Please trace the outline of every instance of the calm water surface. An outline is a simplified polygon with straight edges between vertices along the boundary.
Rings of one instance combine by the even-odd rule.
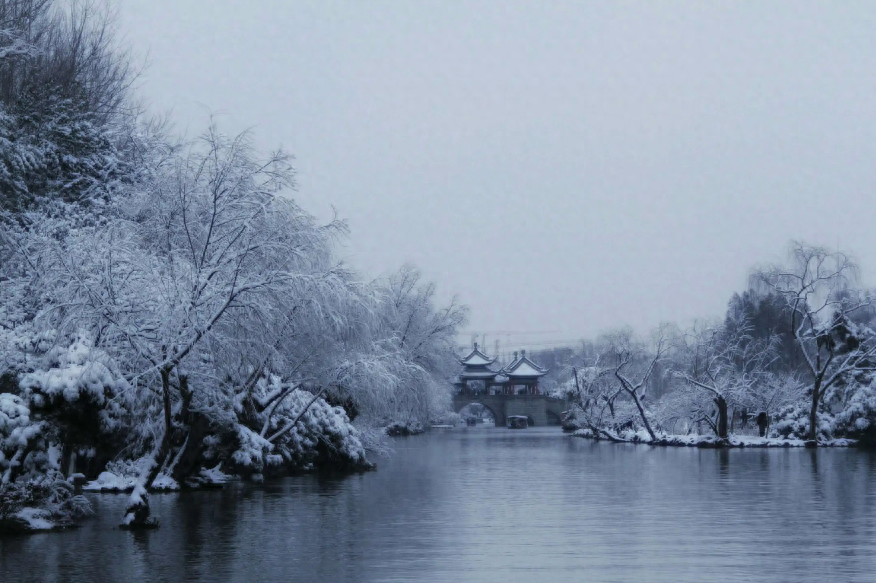
[[[125,495],[92,495],[97,515],[78,531],[0,539],[0,581],[7,582],[80,581],[260,581],[465,582],[570,581],[595,582],[809,581],[876,582],[876,454],[852,450],[743,450],[723,451],[602,444],[564,436],[555,427],[520,430],[470,428],[393,441],[396,455],[382,462],[378,471],[334,480],[312,476],[273,482],[261,488],[238,484],[221,491],[153,495],[153,507],[162,520],[161,530],[137,533],[114,530],[123,512]]]

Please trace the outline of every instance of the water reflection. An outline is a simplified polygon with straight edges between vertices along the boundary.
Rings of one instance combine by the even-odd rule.
[[[469,581],[706,581],[872,581],[876,566],[876,455],[852,450],[699,450],[604,444],[565,437],[554,428],[519,430],[472,428],[394,441],[396,454],[375,472],[343,478],[310,476],[270,483],[261,488],[238,484],[221,491],[156,495],[152,498],[163,527],[155,532],[129,533],[113,529],[124,508],[124,495],[100,495],[93,498],[99,515],[75,532],[0,539],[0,578],[3,582],[58,581]]]

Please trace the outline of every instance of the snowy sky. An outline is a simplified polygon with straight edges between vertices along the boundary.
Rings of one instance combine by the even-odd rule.
[[[472,309],[470,329],[485,332],[490,347],[497,331],[530,331],[510,341],[537,346],[593,334],[622,323],[643,331],[664,319],[686,322],[696,317],[722,314],[731,292],[743,289],[750,266],[779,257],[792,237],[844,248],[859,258],[865,274],[876,274],[876,10],[873,2],[664,2],[458,1],[120,0],[120,16],[127,39],[151,61],[139,89],[157,112],[172,109],[178,129],[197,134],[206,122],[206,108],[227,114],[221,123],[228,132],[252,126],[264,148],[285,145],[297,158],[300,204],[325,219],[334,205],[353,231],[342,253],[351,263],[374,276],[411,261],[439,283],[442,295],[458,294]]]

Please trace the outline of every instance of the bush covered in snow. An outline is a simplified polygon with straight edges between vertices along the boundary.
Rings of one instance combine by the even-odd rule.
[[[330,405],[322,398],[300,389],[294,389],[286,392],[282,399],[256,417],[258,427],[237,423],[235,446],[228,459],[230,467],[241,473],[250,474],[273,474],[314,465],[367,466],[365,451],[357,429],[351,424],[343,407]],[[262,395],[273,394],[282,390],[278,378],[273,377],[271,383],[263,381],[257,386]]]
[[[858,387],[845,406],[833,417],[832,430],[834,436],[858,440],[863,445],[872,447],[876,445],[876,389],[873,385],[871,379],[871,384]]]
[[[26,400],[19,396],[0,392],[0,531],[18,531],[69,526],[75,520],[90,512],[90,505],[83,497],[74,495],[73,487],[59,470],[60,447],[48,440],[47,423],[33,419]]]
[[[787,406],[777,412],[770,425],[770,436],[777,437],[804,440],[808,439],[810,425],[809,420],[809,402],[799,402]],[[833,418],[827,411],[821,410],[819,417],[819,424],[817,430],[819,440],[826,440],[834,436],[833,427]]]
[[[22,532],[30,530],[47,530],[72,526],[79,519],[92,513],[91,505],[85,497],[75,494],[73,486],[58,473],[53,471],[43,476],[0,485],[0,532]]]

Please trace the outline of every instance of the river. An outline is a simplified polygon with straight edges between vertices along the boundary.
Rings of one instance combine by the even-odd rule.
[[[876,582],[876,453],[848,449],[822,450],[785,449],[707,450],[596,443],[563,435],[558,428],[503,429],[463,428],[393,440],[394,456],[380,462],[378,471],[338,478],[307,476],[266,483],[263,487],[237,483],[223,490],[152,495],[153,509],[163,522],[158,531],[131,533],[114,529],[123,513],[125,495],[91,495],[97,514],[78,530],[0,539],[0,579],[4,583],[65,581],[356,582],[690,582],[715,581]]]

